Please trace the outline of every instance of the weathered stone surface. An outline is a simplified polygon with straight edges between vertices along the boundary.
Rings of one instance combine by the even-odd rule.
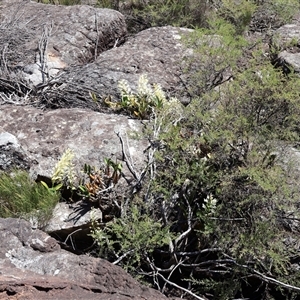
[[[149,288],[142,286],[119,267],[115,266],[104,260],[90,257],[85,255],[77,256],[61,249],[54,239],[39,230],[32,230],[30,224],[23,220],[9,218],[0,220],[0,299],[26,299],[30,300],[47,299],[87,299],[126,300],[133,299],[140,300],[144,299],[153,300],[168,299],[158,292]]]
[[[285,48],[288,46],[291,46],[291,42],[294,45],[300,44],[300,24],[286,24],[275,31],[273,38],[274,42],[276,42],[278,47]]]
[[[139,138],[140,122],[120,115],[107,115],[89,110],[85,109],[62,109],[47,111],[31,107],[21,106],[2,105],[0,108],[0,128],[4,131],[16,136],[20,144],[28,154],[30,159],[35,160],[37,164],[32,165],[31,172],[36,175],[38,174],[50,177],[53,171],[55,165],[65,150],[69,148],[73,150],[75,154],[74,164],[80,168],[86,163],[100,168],[104,158],[110,158],[122,160],[121,144],[119,139],[116,134],[119,132],[126,142],[127,135],[129,148],[127,153],[130,154],[137,170],[144,165],[144,157],[143,150],[147,147],[148,142]],[[124,173],[129,175],[124,163]]]
[[[92,210],[91,204],[87,202],[80,201],[72,204],[70,204],[63,202],[58,203],[54,209],[53,214],[51,218],[43,230],[63,243],[70,245],[75,248],[68,248],[71,250],[79,252],[84,250],[92,245],[94,240],[89,236],[90,232],[90,228],[93,220],[97,220],[102,222],[102,211],[98,208],[93,208]]]
[[[5,65],[4,72],[8,70],[18,74],[35,85],[44,82],[58,74],[59,71],[68,66],[86,63],[94,60],[101,52],[119,44],[123,42],[127,32],[125,20],[121,13],[108,9],[100,9],[85,5],[68,6],[56,5],[49,5],[28,1],[6,1],[0,4],[0,50],[5,60]]]
[[[291,69],[298,73],[300,72],[300,55],[299,51],[300,41],[300,26],[299,22],[294,24],[288,24],[281,27],[274,34],[272,43],[277,47],[283,50],[278,54],[277,66],[282,66],[287,73]]]
[[[135,90],[139,78],[142,74],[146,74],[150,83],[159,83],[168,96],[180,96],[180,100],[188,102],[190,100],[187,88],[188,76],[184,75],[184,66],[183,57],[191,54],[182,43],[182,35],[187,34],[190,30],[168,26],[159,28],[151,28],[143,31],[132,37],[122,45],[102,53],[95,62],[82,66],[73,67],[68,69],[56,79],[50,82],[49,86],[42,91],[44,98],[43,104],[49,107],[89,107],[96,110],[100,107],[91,99],[90,92],[93,92],[99,96],[99,104],[101,105],[103,99],[109,95],[116,101],[121,97],[117,87],[119,80],[126,79],[131,87]],[[107,111],[109,109],[102,106],[100,109]]]
[[[278,65],[283,65],[288,70],[290,66],[293,70],[294,71],[298,73],[300,72],[300,53],[291,53],[288,51],[281,51],[278,56],[278,61],[281,63]]]

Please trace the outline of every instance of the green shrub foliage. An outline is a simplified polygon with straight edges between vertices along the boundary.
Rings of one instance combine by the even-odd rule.
[[[112,7],[126,13],[127,19],[143,25],[142,27],[172,25],[197,28],[186,41],[187,48],[192,49],[193,57],[185,58],[186,72],[190,82],[189,86],[192,102],[185,107],[176,99],[168,99],[158,85],[149,86],[146,77],[141,77],[137,92],[132,92],[126,82],[121,81],[119,85],[121,96],[120,102],[110,102],[109,98],[104,102],[116,111],[126,113],[145,121],[145,135],[151,144],[146,151],[148,161],[141,176],[135,172],[133,166],[129,168],[134,178],[131,193],[119,198],[101,196],[99,202],[105,198],[105,208],[115,202],[118,212],[99,225],[94,219],[91,234],[98,246],[100,256],[124,267],[133,274],[151,282],[164,293],[176,288],[184,298],[187,294],[197,299],[233,299],[294,299],[299,292],[300,277],[294,264],[299,260],[299,247],[292,242],[298,239],[298,229],[294,223],[299,221],[297,164],[291,160],[292,147],[299,144],[300,80],[292,70],[288,75],[272,65],[271,60],[278,50],[274,45],[269,51],[256,38],[255,43],[246,42],[247,29],[266,33],[290,20],[299,7],[299,0],[265,0],[231,0],[198,1],[190,0],[150,0],[110,1],[97,1],[101,7]],[[104,184],[102,179],[108,178],[107,182],[118,181],[123,173],[119,163],[107,166],[113,167],[115,176],[110,177],[87,166],[85,172],[90,181],[80,186],[82,192],[90,197],[115,186]],[[54,183],[70,184],[71,175],[63,171]],[[9,208],[4,196],[0,196],[2,212],[13,212],[18,205]],[[19,199],[18,185],[14,183],[13,188],[17,190],[15,199]]]
[[[196,53],[205,53],[211,68],[203,68],[209,73],[204,81],[203,73],[199,71],[193,79],[195,97],[186,108],[177,100],[166,101],[160,109],[154,109],[145,132],[152,144],[148,151],[154,158],[149,165],[149,173],[143,187],[135,197],[142,201],[144,207],[135,212],[129,208],[129,215],[140,216],[129,219],[123,215],[102,229],[94,230],[93,235],[105,257],[122,265],[134,267],[134,274],[146,274],[161,291],[165,291],[167,285],[175,282],[183,288],[189,286],[189,294],[200,296],[206,293],[210,299],[229,299],[241,296],[249,285],[253,291],[259,291],[261,297],[267,299],[278,288],[278,292],[283,299],[292,295],[285,283],[297,286],[299,278],[291,265],[295,247],[286,248],[287,236],[295,236],[284,224],[288,212],[297,218],[297,206],[296,187],[293,183],[293,169],[289,164],[288,149],[299,142],[299,136],[300,78],[291,72],[288,76],[274,67],[257,44],[251,56],[244,56],[244,51],[248,46],[231,24],[223,20],[220,24],[227,24],[226,27],[212,25],[208,31],[217,30],[217,48],[206,42],[202,31],[195,33],[188,45],[194,44]],[[205,85],[215,73],[225,69],[231,75],[221,84]],[[146,242],[138,229],[146,227],[154,231]],[[160,238],[163,244],[151,243],[152,239]],[[275,278],[277,282],[270,285],[270,277]],[[137,246],[133,249],[129,246],[133,243]],[[203,41],[196,39],[197,33]],[[152,222],[143,223],[146,219]],[[242,58],[245,64],[240,64]],[[141,248],[141,244],[148,245]]]
[[[4,218],[11,217],[22,217],[28,220],[30,219],[35,221],[39,227],[44,227],[51,216],[54,207],[57,203],[59,199],[59,196],[56,192],[47,190],[42,184],[33,182],[26,171],[16,170],[9,174],[5,173],[0,173],[0,217]]]

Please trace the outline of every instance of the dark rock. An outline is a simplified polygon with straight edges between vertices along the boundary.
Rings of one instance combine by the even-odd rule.
[[[0,170],[4,170],[7,171],[13,168],[19,168],[27,170],[31,167],[30,166],[34,162],[30,160],[25,152],[21,147],[16,137],[13,135],[7,132],[0,132]]]
[[[168,299],[157,291],[141,285],[120,268],[111,264],[104,260],[86,256],[88,255],[77,256],[61,249],[51,237],[39,230],[32,230],[30,224],[23,220],[9,218],[0,220],[0,299],[28,299],[32,300],[39,299],[86,299],[125,300],[134,299],[139,300],[146,299],[151,300]]]

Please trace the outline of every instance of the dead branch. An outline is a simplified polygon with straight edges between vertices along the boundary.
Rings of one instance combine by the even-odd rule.
[[[252,271],[256,276],[257,277],[261,279],[265,282],[268,283],[272,283],[274,284],[293,291],[300,292],[300,288],[295,286],[290,285],[282,282],[271,277],[269,277],[255,270],[252,270]]]
[[[171,285],[183,291],[196,298],[197,299],[202,300],[206,300],[206,299],[199,296],[195,294],[189,290],[182,287],[170,281],[163,276],[159,273],[157,273],[157,277],[158,276],[162,279],[167,283],[170,285]]]
[[[47,82],[49,79],[48,57],[48,41],[51,34],[51,32],[53,28],[53,21],[48,29],[47,25],[46,27],[45,25],[41,38],[39,42],[39,62],[41,67],[42,81],[43,84]]]

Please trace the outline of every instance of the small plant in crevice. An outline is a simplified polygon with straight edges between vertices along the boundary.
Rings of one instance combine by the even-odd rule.
[[[99,193],[103,193],[112,189],[118,182],[121,176],[122,168],[122,164],[114,161],[109,158],[105,158],[104,161],[105,165],[104,170],[97,169],[85,163],[83,172],[86,177],[81,178],[78,187],[79,193],[93,202],[97,201],[97,196]]]
[[[161,109],[167,101],[165,94],[159,84],[150,85],[148,79],[146,75],[141,75],[138,81],[137,92],[133,92],[126,80],[120,80],[118,86],[121,96],[120,102],[112,102],[109,96],[104,100],[104,104],[114,110],[123,112],[127,113],[131,116],[140,119],[148,119],[152,113],[154,109]],[[97,101],[95,95],[91,94],[93,101]]]
[[[71,149],[67,149],[62,155],[60,159],[55,166],[51,178],[51,184],[44,182],[46,181],[41,181],[41,183],[48,191],[53,192],[59,192],[62,194],[66,193],[70,198],[77,188],[76,185],[76,177],[75,166],[73,162],[75,155]]]

